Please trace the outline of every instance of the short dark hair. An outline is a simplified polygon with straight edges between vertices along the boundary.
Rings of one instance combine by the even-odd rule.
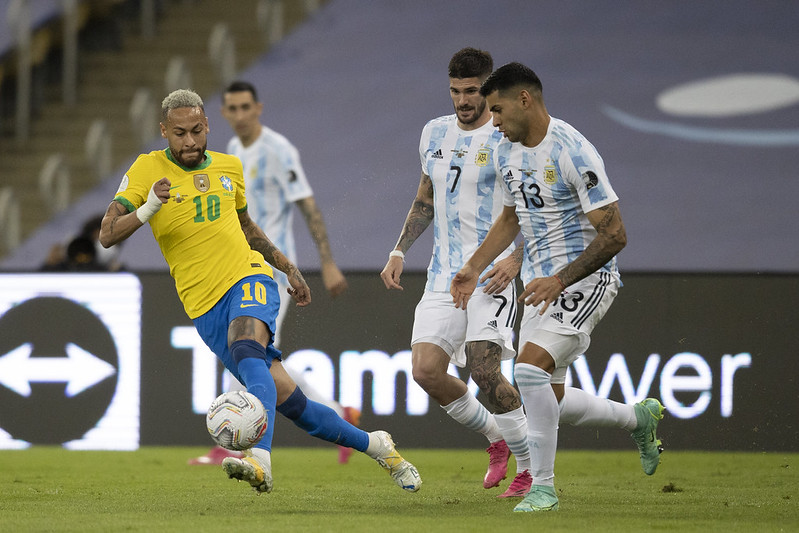
[[[81,256],[89,256],[93,262],[96,257],[96,250],[94,242],[86,236],[79,236],[72,239],[68,244],[66,253],[69,260],[74,261],[79,260]]]
[[[223,103],[224,101],[224,94],[232,92],[249,92],[252,94],[254,102],[258,102],[258,97],[257,92],[254,86],[250,83],[246,81],[238,80],[229,84],[222,95]]]
[[[83,225],[79,235],[83,237],[94,238],[94,234],[100,231],[102,225],[102,221],[105,215],[101,214],[98,214],[86,220]]]
[[[460,50],[453,55],[449,63],[448,72],[450,78],[459,78],[459,79],[476,77],[484,80],[493,71],[493,60],[489,52],[469,47]]]
[[[502,92],[513,88],[517,86],[524,86],[539,93],[543,92],[542,84],[539,78],[532,69],[518,62],[512,62],[501,67],[494,71],[483,83],[480,89],[480,94],[484,97],[496,91]]]

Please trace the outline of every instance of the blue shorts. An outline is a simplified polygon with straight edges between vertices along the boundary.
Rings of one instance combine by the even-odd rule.
[[[236,378],[243,383],[229,350],[227,337],[230,323],[239,316],[253,317],[265,323],[272,334],[266,350],[267,363],[271,364],[271,360],[276,359],[281,360],[281,352],[273,346],[276,317],[280,307],[280,298],[276,282],[267,275],[259,274],[243,278],[230,289],[208,312],[192,320],[200,336],[206,344]]]

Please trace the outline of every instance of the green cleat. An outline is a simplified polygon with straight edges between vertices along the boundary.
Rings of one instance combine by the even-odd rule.
[[[558,499],[553,486],[536,485],[532,485],[531,489],[521,502],[515,506],[513,512],[527,512],[554,511],[558,509]]]
[[[638,425],[631,435],[639,449],[642,467],[647,475],[653,475],[660,462],[660,455],[663,451],[662,442],[656,437],[656,429],[659,422],[663,417],[664,407],[657,399],[648,398],[634,405]]]

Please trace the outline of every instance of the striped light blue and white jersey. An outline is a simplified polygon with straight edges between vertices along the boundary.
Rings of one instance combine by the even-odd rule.
[[[562,120],[551,117],[546,137],[535,147],[531,148],[504,139],[497,148],[495,165],[504,182],[504,202],[508,207],[514,204],[525,243],[525,255],[521,276],[526,285],[534,278],[552,276],[577,258],[598,234],[585,213],[619,200],[609,182],[602,159],[592,144],[572,126]],[[615,257],[599,270],[609,273],[618,279],[617,261]]]
[[[493,127],[490,121],[480,128],[470,131],[464,131],[458,126],[455,114],[433,119],[424,126],[420,141],[420,156],[422,172],[431,178],[434,194],[434,247],[428,270],[426,290],[440,292],[449,292],[452,279],[483,241],[495,219],[503,209],[503,185],[492,163],[496,146],[502,139],[502,134]],[[507,257],[515,249],[512,245],[496,259]]]
[[[228,143],[227,152],[242,159],[249,215],[268,237],[292,262],[296,262],[296,252],[293,231],[292,207],[294,202],[314,195],[300,163],[299,151],[284,136],[263,125],[261,133],[256,141],[247,147],[243,146],[239,138],[234,136]]]

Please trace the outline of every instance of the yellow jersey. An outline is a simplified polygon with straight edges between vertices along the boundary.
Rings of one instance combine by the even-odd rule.
[[[272,268],[259,252],[251,249],[241,228],[238,214],[247,209],[242,164],[237,157],[217,152],[205,151],[206,159],[200,166],[191,169],[183,167],[172,158],[170,150],[166,149],[140,155],[125,175],[114,198],[131,212],[145,203],[153,183],[165,176],[171,181],[170,198],[148,222],[175,281],[178,294],[189,317],[193,319],[210,310],[232,286],[244,277],[255,274],[273,275]]]

